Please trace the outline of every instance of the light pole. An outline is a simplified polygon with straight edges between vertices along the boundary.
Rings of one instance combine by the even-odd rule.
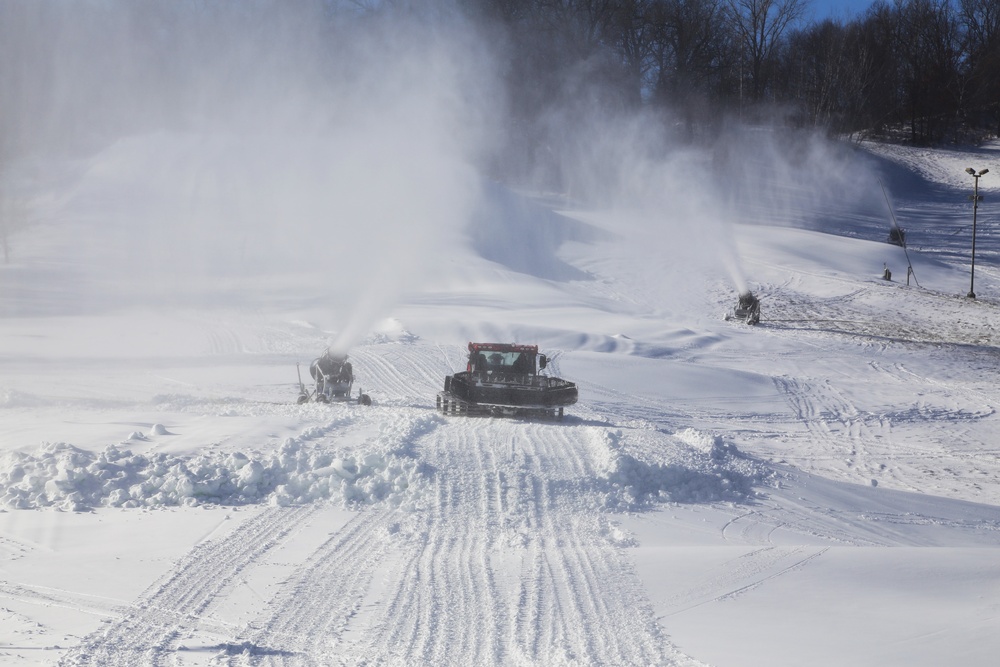
[[[973,201],[974,205],[972,246],[972,254],[970,278],[970,290],[966,296],[975,300],[974,285],[975,249],[976,241],[976,217],[979,199],[978,190],[978,181],[980,177],[988,173],[989,169],[983,169],[977,172],[971,167],[966,169],[967,173],[973,176],[975,185],[974,190]]]

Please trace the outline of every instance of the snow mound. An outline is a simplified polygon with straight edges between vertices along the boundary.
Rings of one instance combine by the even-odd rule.
[[[747,458],[732,443],[728,444],[720,437],[689,429],[674,435],[672,450],[665,461],[649,461],[642,455],[665,450],[662,434],[648,431],[644,436],[635,434],[623,435],[622,431],[604,431],[602,437],[607,453],[603,482],[606,486],[603,495],[605,508],[617,511],[634,511],[647,508],[657,502],[702,503],[721,501],[744,502],[756,496],[755,486],[765,483],[771,473],[763,466]],[[660,441],[646,451],[640,446],[631,447],[625,442],[631,438],[651,438]]]
[[[413,438],[428,427],[433,418],[424,417],[387,426],[370,445],[345,453],[309,443],[330,429],[312,428],[297,438],[288,438],[277,450],[269,453],[216,453],[182,456],[159,453],[142,455],[112,444],[100,452],[85,451],[67,443],[43,443],[35,453],[10,452],[0,456],[0,505],[13,509],[52,508],[70,511],[85,511],[95,507],[146,507],[211,504],[238,505],[261,503],[288,505],[328,500],[347,506],[381,503],[412,510],[419,495],[412,492],[425,485],[426,471],[409,450]]]
[[[676,432],[675,437],[691,447],[706,454],[714,461],[723,461],[729,457],[739,457],[740,453],[737,447],[731,443],[727,443],[719,436],[705,433],[691,428]]]

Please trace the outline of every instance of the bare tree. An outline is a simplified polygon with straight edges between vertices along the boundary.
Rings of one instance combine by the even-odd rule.
[[[941,139],[948,125],[953,123],[955,115],[960,105],[960,86],[959,65],[962,54],[957,21],[949,0],[896,0],[900,25],[899,49],[902,54],[902,78],[905,88],[907,109],[912,141],[921,143]]]
[[[840,117],[844,110],[845,76],[848,70],[847,29],[839,23],[828,19],[789,34],[788,45],[781,58],[783,65],[782,96],[794,101],[799,109],[801,122],[809,125],[831,127],[839,124]]]
[[[653,88],[654,98],[659,105],[680,110],[685,120],[689,133],[693,131],[695,124],[710,118],[711,99],[725,95],[720,87],[720,75],[724,66],[726,32],[720,29],[723,19],[723,0],[658,0],[648,14],[652,30],[650,37],[655,78]]]
[[[654,27],[651,16],[657,3],[653,0],[621,0],[609,29],[609,34],[621,59],[623,68],[628,78],[626,91],[632,95],[630,101],[635,107],[648,95],[655,83],[656,60],[654,56]]]
[[[741,81],[745,76],[749,76],[749,101],[756,102],[763,101],[767,87],[769,70],[773,62],[778,47],[787,30],[803,17],[806,7],[805,0],[726,0],[729,22],[739,44],[741,59],[746,65]],[[743,95],[741,90],[741,105],[743,100]]]
[[[991,116],[994,132],[1000,136],[1000,79],[997,75],[1000,70],[1000,0],[959,0],[959,20],[964,30],[966,59],[965,66],[969,86],[966,113],[972,122],[985,121]]]
[[[969,47],[972,53],[977,54],[995,43],[1000,36],[1000,0],[958,0],[959,13],[968,37]]]

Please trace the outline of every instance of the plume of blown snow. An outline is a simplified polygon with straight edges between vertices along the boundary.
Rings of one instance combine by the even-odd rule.
[[[77,307],[100,309],[170,303],[217,305],[279,299],[290,306],[325,304],[324,329],[341,332],[333,346],[345,349],[364,336],[405,292],[418,289],[435,271],[478,197],[477,161],[489,145],[495,77],[485,43],[457,11],[436,10],[448,3],[428,3],[425,8],[384,6],[360,10],[355,6],[314,0],[299,2],[138,3],[112,0],[72,4],[55,12],[38,3],[4,3],[0,26],[17,26],[24,34],[0,44],[0,68],[26,62],[33,85],[22,102],[38,113],[4,114],[6,135],[24,138],[23,153],[74,153],[80,166],[39,215],[75,248],[74,265],[63,268],[59,286],[72,286]]]
[[[778,124],[753,126],[719,121],[720,130],[713,144],[693,142],[678,135],[662,112],[628,112],[594,103],[586,96],[551,112],[549,140],[559,148],[558,180],[569,197],[602,207],[640,211],[639,224],[617,229],[634,247],[639,263],[660,260],[676,269],[682,281],[665,298],[678,299],[719,272],[728,277],[738,292],[748,291],[752,277],[748,276],[735,241],[734,226],[740,224],[804,225],[821,231],[832,217],[885,220],[885,208],[874,163],[853,147],[814,131],[789,129]]]

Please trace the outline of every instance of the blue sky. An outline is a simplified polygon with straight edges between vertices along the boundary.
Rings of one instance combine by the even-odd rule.
[[[863,14],[876,0],[806,0],[812,6],[807,9],[807,20],[817,21],[827,18],[853,19]]]

